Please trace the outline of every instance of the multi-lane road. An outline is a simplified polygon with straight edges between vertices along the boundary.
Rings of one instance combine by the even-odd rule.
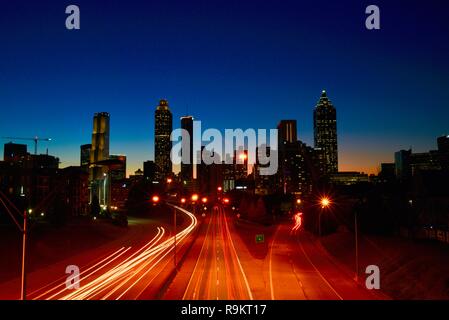
[[[224,210],[222,207],[217,206],[213,208],[208,224],[205,236],[202,240],[202,246],[186,288],[182,298],[185,299],[213,299],[222,300],[251,299],[253,298],[246,275],[235,247]]]
[[[165,226],[159,226],[153,234],[147,233],[139,234],[139,240],[112,249],[95,251],[95,258],[80,266],[79,280],[72,278],[70,284],[78,289],[67,289],[67,276],[61,266],[45,268],[37,272],[34,276],[47,280],[29,289],[28,299],[111,299],[200,299],[217,300],[284,299],[375,299],[379,297],[355,282],[345,270],[341,270],[306,232],[291,233],[293,223],[285,222],[278,225],[274,234],[268,241],[268,252],[264,258],[254,256],[234,227],[234,216],[226,212],[222,206],[216,206],[205,216],[198,216],[180,207],[172,206],[180,214],[184,215],[187,221],[175,234]],[[174,264],[174,247],[176,238],[177,269]],[[58,274],[51,270],[59,270]],[[0,283],[0,297],[2,288]]]

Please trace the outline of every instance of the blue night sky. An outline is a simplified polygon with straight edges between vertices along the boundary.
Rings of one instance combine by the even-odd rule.
[[[142,161],[153,158],[154,110],[160,98],[167,98],[175,118],[174,127],[178,126],[180,116],[187,112],[203,122],[203,128],[275,128],[280,119],[298,119],[298,138],[313,146],[313,110],[322,89],[326,89],[337,110],[340,170],[375,171],[380,162],[393,161],[393,151],[412,146],[415,151],[425,151],[436,148],[436,136],[449,133],[449,5],[447,1],[367,1],[264,1],[234,0],[134,1],[2,1],[0,7],[0,136],[32,137],[36,135],[54,139],[50,144],[42,143],[40,150],[60,157],[62,166],[79,165],[79,145],[90,142],[93,113],[103,111],[111,113],[111,153],[128,155],[128,174],[142,166]],[[371,32],[365,28],[365,8],[370,4],[379,5],[381,12],[381,30]],[[67,30],[65,8],[70,4],[79,5],[81,13],[81,30]]]

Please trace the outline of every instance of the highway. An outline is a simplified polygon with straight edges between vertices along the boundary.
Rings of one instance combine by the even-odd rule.
[[[120,299],[133,300],[151,299],[222,300],[251,300],[255,299],[290,300],[309,300],[378,299],[382,297],[367,290],[352,279],[354,274],[341,269],[319,245],[315,238],[302,229],[292,232],[294,221],[284,221],[273,227],[276,232],[267,238],[268,252],[265,256],[255,256],[252,251],[258,244],[245,242],[240,231],[234,225],[236,217],[221,206],[215,206],[204,216],[197,216],[179,206],[171,206],[177,210],[177,215],[183,215],[187,218],[176,234],[178,270],[174,268],[174,246],[175,236],[168,226],[159,226],[154,234],[145,229],[135,234],[132,241],[115,242],[104,248],[97,248],[83,254],[85,263],[80,264],[80,278],[70,284],[79,284],[79,289],[68,289],[66,285],[67,275],[63,273],[68,262],[63,261],[33,273],[33,281],[39,280],[39,286],[35,283],[29,286],[28,299],[39,300],[116,300]],[[252,223],[248,232],[263,232],[263,226]],[[17,287],[18,282],[10,282],[9,286]]]
[[[200,252],[182,298],[190,300],[196,299],[205,300],[230,300],[253,299],[246,275],[241,264],[240,260],[235,248],[228,224],[228,219],[223,208],[216,205],[212,211]]]
[[[155,292],[154,288],[159,288],[164,284],[154,285],[160,275],[170,270],[167,266],[173,267],[174,235],[169,235],[166,229],[158,226],[156,235],[151,239],[141,246],[120,247],[115,251],[99,258],[91,263],[80,268],[79,289],[66,289],[66,277],[61,278],[49,284],[30,293],[28,298],[36,300],[43,299],[49,300],[53,299],[68,300],[96,300],[141,299],[157,297],[158,292]],[[188,226],[176,234],[177,251],[185,250],[186,239],[193,231],[197,224],[197,218],[191,213],[184,209],[175,206],[176,209],[190,218]],[[79,281],[75,281],[71,284],[75,284]]]

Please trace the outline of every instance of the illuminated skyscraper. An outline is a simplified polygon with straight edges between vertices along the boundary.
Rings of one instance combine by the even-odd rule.
[[[109,187],[110,185],[108,177],[108,167],[104,165],[104,161],[109,160],[109,140],[110,130],[109,126],[110,120],[109,113],[103,112],[95,113],[93,121],[92,143],[90,155],[89,173],[89,177],[91,189],[91,202],[95,196],[99,201],[100,205],[107,206],[109,205]]]
[[[170,157],[170,155],[172,144],[170,140],[170,135],[172,131],[172,114],[169,108],[167,100],[161,99],[156,109],[155,114],[155,161],[157,168],[157,179],[161,181],[163,180],[172,173],[172,163]]]
[[[327,96],[326,91],[323,90],[320,98],[314,110],[314,140],[315,148],[318,148],[322,150],[324,157],[324,162],[325,166],[324,171],[327,174],[338,172],[338,158],[337,135],[337,131],[336,110]]]
[[[278,135],[281,142],[285,142],[292,143],[297,141],[297,124],[296,120],[281,120],[277,127],[278,131]]]

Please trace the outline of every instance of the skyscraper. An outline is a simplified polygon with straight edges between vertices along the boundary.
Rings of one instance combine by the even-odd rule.
[[[107,178],[108,168],[102,163],[109,159],[109,143],[110,127],[109,129],[110,118],[107,112],[94,113],[92,139],[92,143],[90,155],[90,163],[89,178],[91,190],[91,202],[96,197],[99,201],[100,205],[108,206],[110,201],[110,179]]]
[[[336,110],[327,96],[326,91],[323,90],[320,98],[314,110],[314,140],[315,148],[321,149],[324,155],[324,161],[325,165],[324,172],[327,174],[338,172],[338,158],[337,135],[337,129]]]
[[[281,120],[277,127],[278,131],[278,135],[281,142],[287,142],[292,143],[297,141],[297,124],[296,120]]]
[[[193,116],[182,116],[181,119],[181,129],[185,130],[182,137],[182,152],[183,158],[185,157],[184,152],[188,152],[188,156],[189,162],[187,163],[181,162],[181,178],[184,183],[188,185],[191,184],[193,177]],[[189,135],[186,138],[185,135]]]
[[[167,100],[161,99],[156,109],[155,114],[155,162],[157,166],[157,179],[161,181],[163,180],[172,173],[172,163],[170,158],[170,154],[172,145],[170,138],[170,135],[172,131],[172,114],[169,108]]]
[[[126,179],[126,161],[127,159],[125,155],[110,155],[111,164],[109,167],[109,173],[112,181],[117,181]]]
[[[90,144],[85,144],[80,146],[80,166],[84,168],[86,168],[89,166],[91,149],[92,149],[92,145]]]
[[[109,139],[110,131],[109,126],[110,120],[109,113],[103,112],[95,113],[93,121],[92,144],[91,143],[90,161],[91,167],[95,168],[98,164],[100,162],[109,158]],[[93,170],[91,177],[92,180],[97,177],[95,170]]]

